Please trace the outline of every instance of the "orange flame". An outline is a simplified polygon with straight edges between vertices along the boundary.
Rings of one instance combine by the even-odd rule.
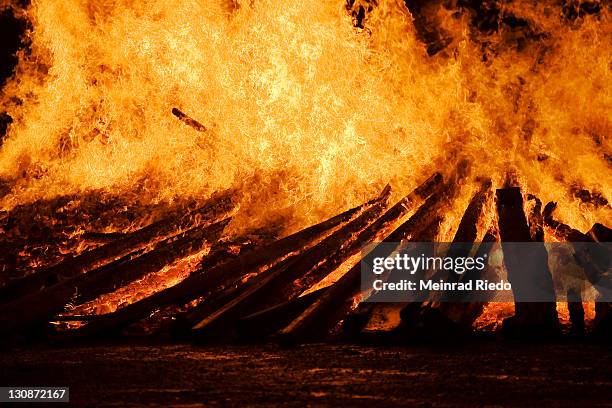
[[[585,230],[595,221],[610,221],[609,206],[588,209],[568,190],[575,184],[610,197],[610,167],[603,157],[609,150],[611,94],[610,67],[612,34],[609,12],[604,8],[598,17],[585,17],[580,24],[566,24],[559,14],[525,1],[511,9],[546,35],[520,48],[509,46],[517,34],[506,28],[485,37],[497,54],[483,63],[482,43],[474,40],[467,11],[458,16],[442,8],[434,10],[438,21],[454,40],[446,51],[429,58],[417,36],[410,13],[401,2],[382,1],[366,16],[365,29],[354,28],[342,2],[288,4],[277,0],[214,3],[194,0],[173,4],[162,1],[112,0],[33,1],[27,12],[33,26],[31,54],[23,54],[15,76],[2,91],[2,106],[14,119],[0,154],[0,178],[11,182],[12,191],[0,204],[4,208],[41,198],[93,188],[126,191],[143,176],[155,200],[169,200],[179,195],[205,196],[231,185],[245,183],[244,214],[233,225],[243,227],[282,218],[289,228],[299,228],[361,201],[391,180],[397,194],[406,193],[426,172],[447,166],[443,152],[458,150],[473,160],[476,173],[501,179],[509,167],[518,169],[528,190],[546,200],[562,201],[560,217]],[[199,133],[169,114],[174,106],[191,115],[208,130]]]

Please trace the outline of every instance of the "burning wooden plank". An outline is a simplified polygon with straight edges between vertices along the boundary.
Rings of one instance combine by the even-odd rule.
[[[231,261],[220,264],[208,270],[193,273],[177,285],[170,287],[116,311],[77,330],[71,335],[78,336],[87,336],[106,333],[110,334],[115,333],[128,325],[145,317],[162,307],[174,304],[184,304],[211,291],[230,285],[246,273],[260,267],[271,264],[290,253],[300,250],[330,230],[347,221],[362,210],[362,206],[358,206],[334,217],[277,241],[246,253]]]
[[[427,335],[444,333],[467,334],[472,331],[472,326],[482,313],[488,302],[465,301],[470,296],[470,292],[459,295],[445,294],[444,300],[429,303],[420,310],[414,305],[401,314],[403,322],[409,327],[417,326],[429,334]],[[490,229],[485,235],[474,256],[475,258],[484,257],[489,254],[498,238],[495,230]],[[468,282],[483,278],[487,271],[486,267],[484,270],[474,269],[466,273],[462,280]]]
[[[64,280],[112,262],[171,234],[195,225],[211,223],[223,217],[234,208],[235,204],[233,201],[234,191],[227,191],[210,199],[201,207],[193,212],[186,215],[177,215],[162,220],[124,236],[110,243],[83,253],[20,279],[9,283],[0,289],[0,303],[6,303]]]
[[[548,255],[543,243],[536,243],[531,239],[531,234],[525,213],[523,209],[523,199],[520,188],[516,187],[497,189],[497,207],[499,231],[504,255],[504,262],[515,298],[515,316],[504,320],[504,329],[509,335],[538,334],[548,335],[558,333],[559,329],[552,277],[548,264]],[[533,288],[541,289],[542,294],[548,296],[548,301],[536,302],[521,302]],[[531,243],[529,259],[516,252],[516,242],[521,243]],[[530,275],[525,275],[526,261],[529,265]]]
[[[600,223],[595,223],[588,233],[592,238],[598,242],[612,242],[612,230],[604,225]]]
[[[384,209],[390,193],[390,189],[388,185],[369,208],[356,218],[313,247],[301,254],[297,255],[282,266],[255,278],[246,284],[240,294],[211,314],[204,307],[204,315],[194,313],[198,320],[194,327],[200,337],[207,334],[216,336],[225,335],[225,329],[233,327],[233,322],[238,318],[253,312],[296,297],[303,291],[304,287],[297,285],[295,281],[301,278],[314,268],[329,259],[338,259],[336,251],[379,216]],[[294,285],[298,287],[290,292]]]
[[[567,304],[571,325],[570,332],[575,335],[583,335],[585,331],[585,320],[584,322],[585,315],[584,308],[582,302],[582,298],[581,293],[577,290],[573,288],[569,288],[567,292]]]
[[[264,228],[246,231],[240,235],[232,237],[227,236],[216,242],[195,268],[190,269],[196,271],[207,270],[236,259],[241,255],[252,251],[258,247],[272,242],[276,239],[279,232],[276,228]],[[193,307],[192,302],[182,305],[169,305],[162,308],[157,312],[148,317],[141,320],[138,324],[142,328],[152,332],[171,334],[174,338],[183,337],[190,331],[193,324],[190,324],[186,318]],[[221,292],[220,291],[206,296],[207,300]]]
[[[596,238],[604,239],[605,235],[605,229],[600,229],[600,233],[593,233],[595,228],[592,229],[589,234],[585,234],[569,226],[554,219],[553,214],[557,204],[554,202],[549,202],[545,207],[543,213],[543,218],[545,223],[551,230],[554,236],[561,241],[578,244],[573,246],[575,250],[574,257],[577,264],[583,269],[586,278],[592,285],[601,285],[605,288],[612,287],[610,275],[605,273],[606,269],[606,264],[609,263],[609,254],[602,257],[604,249],[600,247],[602,253],[598,257],[594,258],[590,255],[585,247],[579,244],[592,244],[596,245]],[[612,304],[609,302],[596,301],[595,306],[596,311],[595,324],[595,331],[608,337],[612,331]]]
[[[470,201],[463,215],[452,242],[455,243],[471,243],[475,242],[478,235],[478,226],[485,209],[491,198],[491,192],[492,184],[491,180],[485,180],[481,185],[479,190],[474,195]],[[452,255],[454,251],[452,248],[448,251]]]
[[[435,327],[435,332],[458,332],[467,333],[471,331],[472,325],[481,313],[486,303],[480,302],[469,302],[465,301],[471,294],[470,293],[446,293],[436,294],[420,312],[420,316],[410,316],[404,312],[402,318],[421,320],[417,322],[403,322],[407,325],[413,325],[418,322],[427,331]],[[469,256],[473,246],[465,244],[475,243],[478,233],[478,224],[484,214],[484,210],[492,198],[491,181],[487,180],[482,184],[480,189],[473,196],[465,211],[446,256],[455,258]],[[459,275],[453,272],[433,278],[433,280],[444,279],[448,281],[462,281],[467,282],[482,278],[486,270],[471,269],[464,275]],[[497,238],[496,232],[491,227],[485,235],[474,256],[475,258],[487,256]],[[406,310],[417,310],[414,305]]]
[[[342,325],[343,335],[348,338],[367,335],[371,335],[380,331],[374,330],[367,333],[363,332],[377,313],[382,316],[387,315],[394,310],[398,311],[401,317],[404,311],[417,304],[415,301],[407,306],[405,302],[395,302],[392,304],[385,302],[383,305],[375,302],[361,302],[355,310],[350,312],[346,317]],[[445,220],[442,215],[437,214],[430,220],[430,224],[425,227],[419,232],[410,237],[410,241],[422,243],[425,242],[434,242],[439,233],[441,224]],[[393,330],[393,334],[402,334],[404,327],[397,327]],[[398,325],[403,326],[401,320]],[[423,276],[423,270],[419,275]],[[418,301],[418,306],[422,303]]]
[[[208,244],[212,244],[219,239],[226,225],[230,222],[231,218],[227,218],[204,228],[197,227],[162,241],[150,251],[137,258],[124,262],[110,264],[99,269],[77,277],[75,289],[80,303],[92,300],[103,294],[108,293],[140,278],[149,273],[158,271],[170,264],[200,251]],[[93,272],[96,276],[90,276]]]
[[[273,271],[268,271],[256,280],[236,290],[232,288],[221,296],[214,296],[187,317],[193,324],[202,323],[202,327],[197,329],[201,332],[205,325],[203,321],[215,312],[222,314],[212,320],[218,320],[224,314],[229,322],[236,317],[227,318],[227,314],[235,313],[237,317],[242,312],[238,312],[246,303],[251,310],[263,309],[286,299],[296,298],[303,292],[331,272],[339,265],[351,256],[360,250],[363,240],[372,238],[374,233],[394,220],[391,216],[395,217],[407,211],[411,203],[415,198],[414,194],[403,198],[394,208],[386,213],[387,217],[378,222],[378,226],[366,229],[369,233],[364,232],[357,235],[363,228],[376,219],[384,207],[389,192],[386,188],[378,198],[369,203],[373,206],[358,218],[299,257],[285,264],[276,266]],[[441,175],[436,173],[429,178],[416,190],[416,194],[424,195],[438,186],[441,181]],[[214,330],[216,334],[222,330]]]
[[[218,239],[230,218],[206,227],[199,227],[161,242],[151,251],[133,259],[115,262],[103,267],[61,282],[7,304],[0,309],[0,324],[9,330],[22,331],[45,324],[53,314],[61,310],[74,294],[81,294],[79,298],[81,302],[93,299],[100,295],[114,290],[151,272],[158,271],[167,265],[198,251],[207,243]]]
[[[337,281],[317,300],[278,334],[279,341],[293,343],[299,341],[306,341],[323,337],[353,308],[355,297],[359,295],[361,287],[361,266],[359,262]],[[407,221],[385,238],[385,242],[397,243],[398,247],[401,241],[419,234],[432,224],[432,219],[437,221],[436,214],[444,201],[454,194],[455,190],[454,179],[439,190],[431,195]],[[395,248],[385,248],[381,256],[387,256],[394,252]],[[375,222],[370,228],[377,227]]]
[[[291,296],[297,296],[302,291],[315,284],[332,272],[344,262],[360,252],[365,245],[375,239],[378,235],[383,234],[394,224],[400,220],[414,207],[417,202],[425,199],[440,188],[442,184],[442,174],[435,173],[408,195],[404,197],[352,240],[338,249],[333,256],[329,257],[326,262],[319,265],[295,284],[290,285],[285,288],[285,292],[291,292]]]
[[[563,223],[559,222],[553,218],[553,213],[557,205],[555,202],[549,202],[545,207],[543,211],[543,220],[546,226],[550,228],[553,235],[562,242],[583,242],[587,243],[591,242],[595,242],[594,238],[579,231]]]
[[[325,287],[309,293],[300,297],[295,298],[263,310],[241,318],[236,321],[236,331],[239,339],[250,342],[261,340],[271,335],[285,327],[305,310],[328,289]]]
[[[257,293],[262,293],[254,288],[261,285],[269,287],[273,280],[283,279],[290,284],[294,283],[290,276],[294,276],[294,269],[301,269],[305,271],[304,267],[311,267],[317,263],[321,256],[331,256],[331,251],[342,244],[342,239],[348,239],[351,230],[371,218],[372,214],[371,210],[377,210],[387,199],[389,191],[387,187],[380,196],[370,201],[363,206],[364,212],[357,218],[344,227],[332,234],[317,245],[301,254],[296,254],[273,266],[255,278],[251,279],[244,284],[241,283],[237,286],[233,286],[213,294],[179,320],[181,329],[193,327],[214,312],[224,308],[231,302],[235,302],[238,297],[244,298],[248,292],[253,296]],[[266,289],[265,298],[266,305],[260,306],[254,306],[255,310],[261,309],[274,304],[274,295],[279,292],[272,293],[275,289]],[[277,303],[283,301],[281,291],[280,298]],[[297,270],[298,275],[302,273]]]
[[[206,127],[196,120],[190,117],[177,108],[173,108],[172,110],[172,114],[176,117],[182,122],[196,130],[200,132],[204,132],[207,130]]]
[[[534,195],[528,194],[526,199],[534,201],[534,205],[531,210],[528,218],[529,222],[530,234],[533,241],[538,242],[544,242],[544,224],[542,212],[542,204],[541,200]]]

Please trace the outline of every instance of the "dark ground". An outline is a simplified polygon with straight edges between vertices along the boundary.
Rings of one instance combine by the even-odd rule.
[[[509,343],[479,342],[471,345],[422,347],[374,346],[325,344],[283,349],[273,345],[251,346],[198,347],[191,345],[125,345],[23,350],[0,353],[0,385],[70,386],[71,401],[80,406],[154,406],[175,407],[224,406],[321,406],[416,406],[427,407],[450,406],[612,406],[611,349],[607,346],[591,344],[521,345]]]

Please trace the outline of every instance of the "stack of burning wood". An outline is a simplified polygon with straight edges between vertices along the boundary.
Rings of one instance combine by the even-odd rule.
[[[234,211],[233,193],[229,191],[215,196],[198,208],[181,215],[174,215],[128,234],[119,235],[114,240],[12,281],[0,288],[0,322],[5,339],[52,337],[64,339],[100,338],[123,333],[125,329],[158,313],[171,314],[170,324],[162,326],[165,333],[206,341],[222,342],[275,339],[286,342],[318,341],[340,334],[359,335],[381,304],[360,302],[361,288],[360,259],[364,245],[381,241],[397,245],[383,249],[389,253],[407,241],[430,242],[435,240],[445,213],[468,181],[468,164],[463,162],[448,177],[437,172],[392,206],[388,206],[391,191],[388,186],[374,199],[287,237],[255,246],[243,245],[238,252],[229,249],[234,243],[220,238]],[[610,230],[597,223],[587,235],[555,220],[553,214],[555,203],[549,203],[543,210],[537,197],[526,196],[537,203],[529,215],[524,212],[523,194],[517,186],[494,190],[490,180],[478,180],[480,186],[469,203],[456,231],[450,250],[458,257],[465,247],[453,244],[472,243],[479,254],[488,253],[495,242],[542,242],[544,226],[550,229],[560,241],[597,243],[610,241]],[[427,301],[398,305],[402,322],[395,332],[405,336],[425,331],[468,334],[486,305],[482,302],[441,302],[433,292]],[[210,248],[196,269],[179,282],[107,314],[65,315],[66,304],[82,304],[119,289],[206,248]],[[555,301],[542,303],[516,303],[514,316],[503,325],[509,334],[555,334],[559,331]],[[541,274],[531,278],[540,285],[553,285],[543,242],[534,262],[542,263]],[[481,243],[477,243],[477,226],[494,199],[498,212]],[[581,299],[574,294],[570,308],[573,329],[584,330],[584,315]],[[597,304],[597,331],[609,331],[612,326],[608,303]],[[55,331],[49,322],[81,321],[77,329]],[[511,257],[504,257],[509,280],[520,271]],[[600,280],[602,272],[591,269],[584,272],[589,280]],[[338,276],[328,284],[321,284],[333,273]],[[334,273],[347,265],[345,274]]]

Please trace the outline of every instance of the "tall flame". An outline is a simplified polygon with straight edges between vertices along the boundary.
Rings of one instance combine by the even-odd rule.
[[[432,16],[453,39],[445,50],[430,57],[404,3],[388,0],[372,2],[361,28],[355,27],[344,1],[292,2],[276,0],[226,1],[100,0],[33,0],[26,12],[32,24],[30,53],[22,53],[15,75],[1,92],[1,106],[14,120],[0,150],[0,179],[11,188],[0,204],[6,210],[17,204],[95,188],[120,193],[133,190],[137,180],[153,200],[171,200],[178,196],[204,197],[229,186],[244,185],[241,212],[234,224],[242,227],[280,221],[293,230],[361,202],[390,181],[397,194],[404,194],[429,172],[452,165],[457,154],[471,158],[474,175],[488,175],[500,183],[509,169],[517,171],[526,189],[543,199],[561,201],[559,217],[586,231],[595,221],[610,222],[611,165],[612,101],[612,28],[609,9],[569,24],[551,2],[513,2],[509,7],[539,33],[534,39],[522,38],[510,27],[479,34],[470,24],[470,13],[433,7]],[[175,106],[204,125],[204,132],[189,127],[170,114]],[[601,198],[596,204],[585,202],[582,189]]]

